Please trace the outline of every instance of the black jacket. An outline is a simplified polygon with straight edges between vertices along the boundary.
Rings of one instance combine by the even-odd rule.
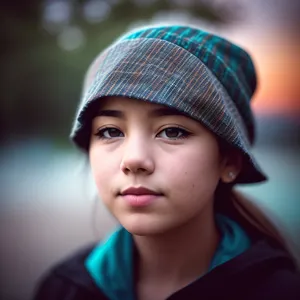
[[[300,300],[300,277],[291,258],[277,244],[272,241],[264,239],[256,242],[250,249],[231,260],[217,267],[193,283],[170,296],[167,300],[199,299],[203,300],[210,299],[229,299],[248,300],[256,299],[273,300],[277,299]],[[42,280],[36,292],[34,300],[108,300],[95,284],[85,268],[84,263],[85,259],[92,249],[93,245],[80,251],[51,270]]]

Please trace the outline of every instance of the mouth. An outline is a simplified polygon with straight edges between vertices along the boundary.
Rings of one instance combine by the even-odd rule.
[[[124,196],[127,195],[134,195],[138,196],[143,195],[162,195],[162,193],[157,192],[147,188],[143,187],[129,187],[120,193],[120,195]]]
[[[135,187],[131,187],[121,192],[120,195],[126,202],[129,205],[133,207],[143,207],[148,206],[157,200],[157,199],[163,195],[163,194],[144,187],[139,187],[137,188]]]

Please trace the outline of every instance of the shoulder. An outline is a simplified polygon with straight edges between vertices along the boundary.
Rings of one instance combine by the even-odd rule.
[[[227,298],[248,300],[257,299],[272,300],[287,299],[292,300],[300,299],[300,275],[295,263],[291,256],[275,241],[268,239],[263,239],[254,242],[250,248],[238,256],[211,271],[206,280],[213,292],[219,296],[224,295],[231,295]]]
[[[251,297],[248,299],[261,299],[270,300],[283,299],[296,300],[300,299],[300,274],[295,271],[289,270],[291,269],[278,268],[274,273],[267,276],[262,280],[260,286],[252,290]]]
[[[245,255],[249,263],[246,269],[248,274],[248,287],[250,292],[249,295],[249,299],[263,299],[267,300],[284,299],[295,300],[300,298],[300,271],[291,255],[276,242],[271,240],[264,240],[253,246],[248,255]]]
[[[96,244],[91,244],[84,247],[73,253],[55,265],[44,274],[40,279],[36,287],[34,300],[66,300],[95,299],[102,300],[106,299],[104,296],[95,284],[87,271],[84,263],[86,258],[94,248]]]

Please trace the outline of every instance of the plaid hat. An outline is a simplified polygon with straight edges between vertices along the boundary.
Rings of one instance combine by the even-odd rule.
[[[200,122],[220,138],[241,151],[244,158],[243,167],[235,183],[252,183],[267,180],[265,176],[251,153],[251,146],[254,140],[254,120],[250,105],[250,101],[256,87],[256,76],[254,66],[250,57],[243,49],[220,37],[196,28],[185,26],[155,26],[136,30],[128,33],[120,38],[96,58],[87,72],[81,101],[70,137],[76,145],[84,151],[88,151],[89,145],[91,122],[101,98],[108,96],[123,96],[142,100],[175,108],[190,117]]]

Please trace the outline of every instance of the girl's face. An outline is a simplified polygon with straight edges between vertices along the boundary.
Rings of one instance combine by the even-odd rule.
[[[90,149],[89,154],[92,171],[100,197],[111,212],[126,229],[133,234],[142,235],[160,234],[186,224],[213,205],[213,198],[216,187],[220,179],[228,169],[220,155],[216,138],[198,122],[164,106],[122,97],[111,97],[103,100],[98,114],[93,120],[90,141]],[[142,187],[152,191],[143,190]]]

